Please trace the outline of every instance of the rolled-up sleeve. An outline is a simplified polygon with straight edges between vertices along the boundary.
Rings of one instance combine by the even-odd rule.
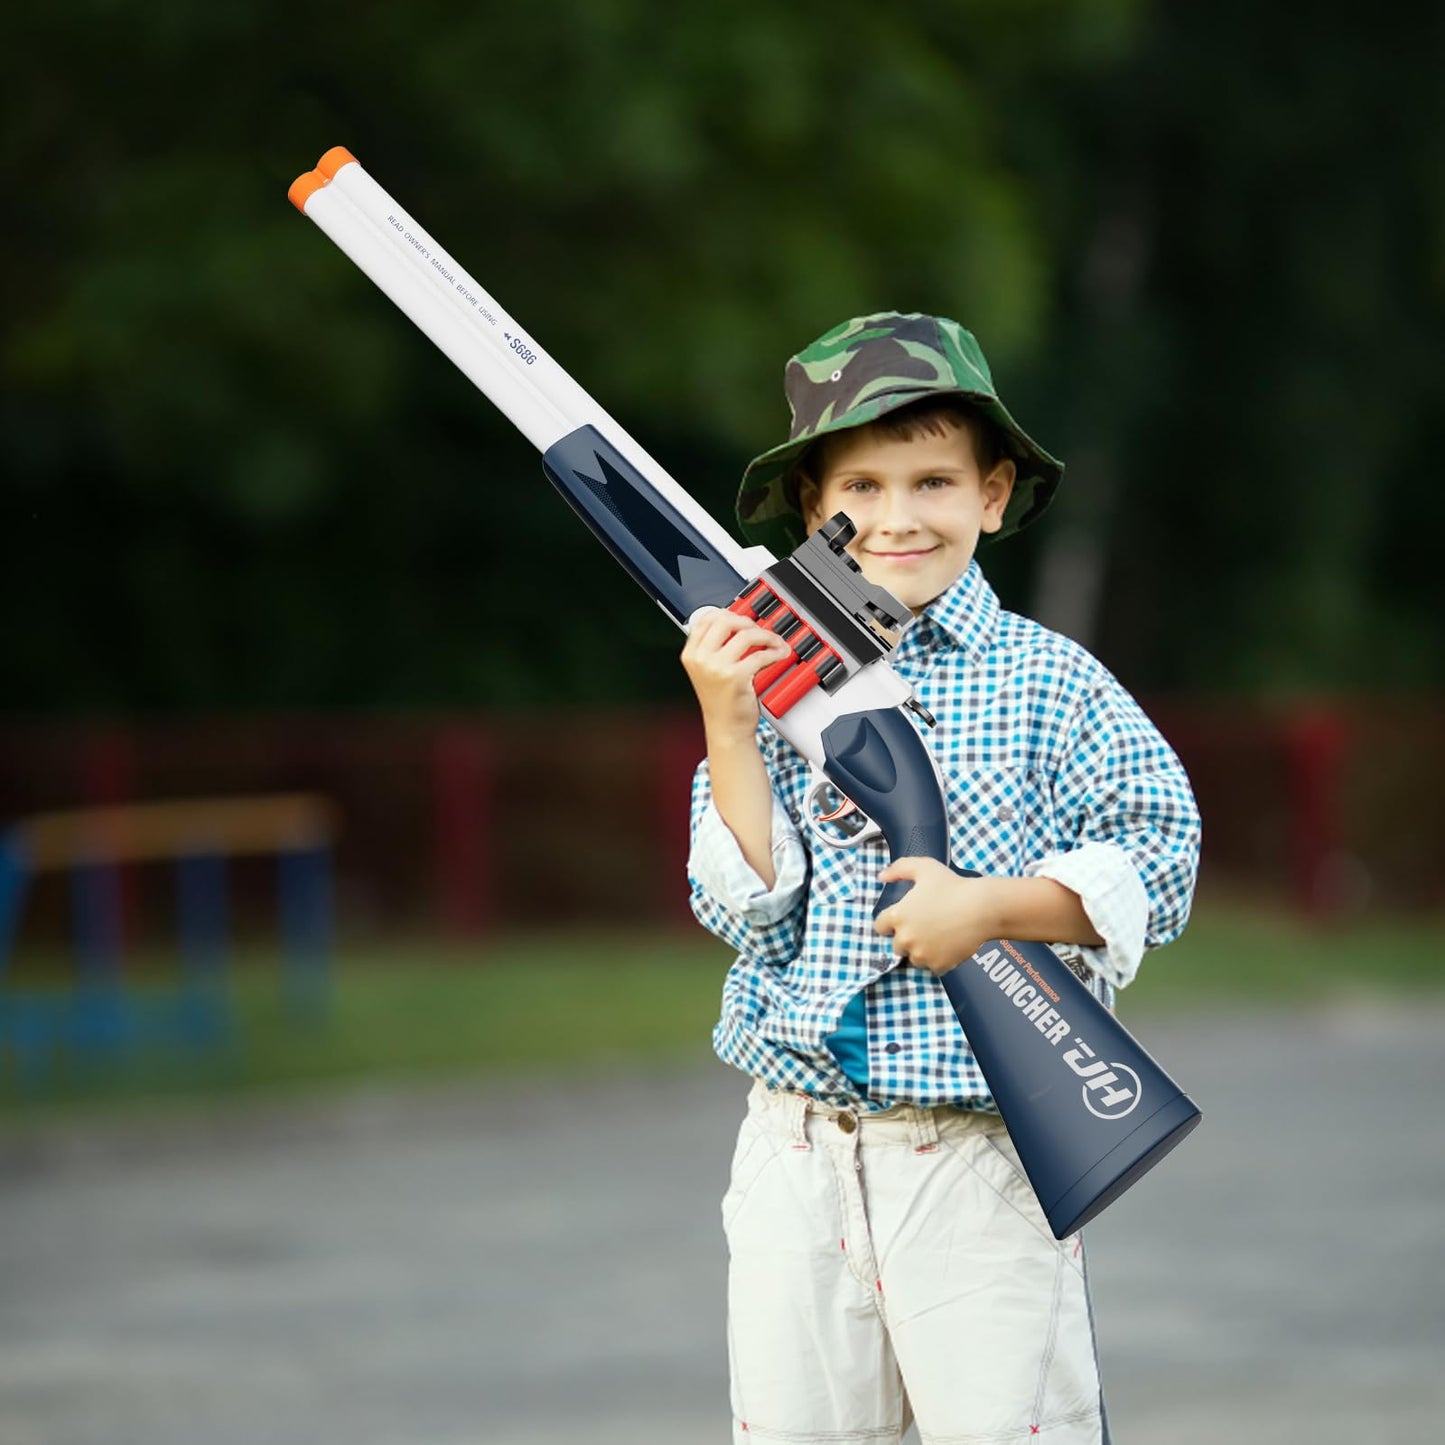
[[[1177,937],[1188,920],[1197,872],[1201,831],[1198,809],[1181,763],[1136,702],[1111,677],[1087,696],[1074,718],[1054,785],[1055,821],[1066,847],[1029,865],[1027,873],[1054,879],[1075,891],[1105,946],[1075,948],[1091,968],[1117,988],[1134,979],[1144,953]]]
[[[738,843],[713,804],[706,760],[697,769],[693,784],[688,869],[691,907],[700,924],[741,952],[763,963],[783,964],[797,957],[806,908],[807,860],[803,842],[780,798],[773,796],[771,848],[776,880],[770,889],[747,862]]]
[[[1070,852],[1050,856],[1026,866],[1025,875],[1049,878],[1066,886],[1078,896],[1093,927],[1104,941],[1103,947],[1078,944],[1055,944],[1056,951],[1079,956],[1090,969],[1116,987],[1124,987],[1135,975],[1144,952],[1150,904],[1144,886],[1126,854],[1115,844],[1088,842]]]

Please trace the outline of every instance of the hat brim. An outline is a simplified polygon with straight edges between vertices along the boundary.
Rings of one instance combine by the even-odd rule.
[[[1051,503],[1061,481],[1065,466],[1030,438],[994,396],[965,390],[943,391],[933,387],[889,389],[848,411],[844,416],[823,422],[807,435],[783,443],[755,457],[744,472],[737,500],[737,519],[745,538],[782,556],[791,552],[807,537],[791,473],[807,448],[822,437],[869,424],[892,411],[919,400],[954,396],[967,401],[999,426],[1008,453],[1018,471],[1000,529],[989,537],[997,541],[1033,523]]]

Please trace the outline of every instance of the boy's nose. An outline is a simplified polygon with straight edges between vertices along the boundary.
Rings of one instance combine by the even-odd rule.
[[[910,494],[903,492],[890,492],[885,494],[879,524],[881,530],[889,532],[905,532],[915,530],[917,523]]]

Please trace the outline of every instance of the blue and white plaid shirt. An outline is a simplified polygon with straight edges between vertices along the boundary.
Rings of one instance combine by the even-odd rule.
[[[1104,666],[1077,644],[1001,607],[976,562],[908,627],[890,659],[938,723],[922,730],[946,780],[953,862],[989,875],[1052,877],[1077,892],[1105,947],[1056,946],[1063,957],[1085,961],[1108,989],[1129,983],[1145,950],[1176,938],[1187,920],[1197,868],[1200,824],[1191,789],[1178,759],[1136,703]],[[776,1088],[805,1091],[831,1103],[879,1109],[898,1103],[993,1108],[986,1084],[939,980],[925,969],[899,965],[890,940],[873,932],[873,909],[888,851],[880,838],[845,851],[818,845],[801,823],[810,776],[809,763],[765,723],[757,735],[774,791],[772,850],[777,881],[767,890],[712,804],[706,759],[694,776],[689,867],[693,910],[701,923],[740,952],[727,976],[714,1044],[720,1059]],[[825,1042],[858,990],[865,990],[869,1087],[864,1100]]]

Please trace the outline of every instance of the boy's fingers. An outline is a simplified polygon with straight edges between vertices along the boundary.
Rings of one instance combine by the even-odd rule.
[[[703,645],[713,623],[713,615],[718,609],[706,608],[697,610],[689,620],[683,651],[684,655],[695,655]]]
[[[740,621],[738,617],[724,609],[717,608],[708,613],[694,630],[694,634],[702,643],[715,643],[724,639],[736,628]]]
[[[689,631],[684,651],[685,655],[700,657],[720,652],[732,636],[739,621],[735,614],[731,614],[722,609],[712,609],[707,615],[699,618]]]
[[[738,631],[717,646],[717,655],[719,659],[729,663],[737,663],[755,644],[744,633]]]
[[[923,860],[912,857],[904,857],[891,861],[879,875],[880,881],[886,882],[901,881],[917,881],[919,865]]]
[[[731,660],[739,660],[754,649],[766,661],[777,661],[789,647],[786,641],[767,631],[755,626],[745,625],[730,637],[719,647],[719,652]]]
[[[791,653],[791,647],[787,640],[763,629],[756,629],[755,633],[750,635],[752,643],[761,654],[774,661]]]
[[[788,641],[727,609],[711,608],[695,612],[682,655],[684,660],[695,665],[714,668],[720,663],[723,670],[750,682],[763,668],[783,660],[791,650]]]
[[[891,936],[895,931],[896,924],[893,918],[894,907],[883,910],[875,919],[873,925],[875,933],[884,936]]]
[[[745,656],[742,660],[742,664],[750,677],[755,677],[765,669],[774,665],[780,660],[781,654],[772,649],[758,648],[753,654]]]

